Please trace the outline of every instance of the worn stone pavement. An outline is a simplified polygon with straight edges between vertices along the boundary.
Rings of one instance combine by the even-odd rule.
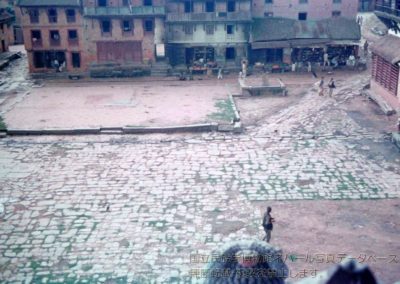
[[[15,283],[91,282],[122,283],[134,281],[138,283],[169,283],[180,279],[189,281],[191,268],[190,254],[208,254],[224,242],[241,237],[261,237],[260,211],[254,210],[253,201],[337,199],[375,199],[398,198],[400,191],[400,155],[382,132],[364,129],[338,107],[357,95],[356,87],[343,82],[337,91],[341,94],[334,98],[320,97],[312,90],[296,105],[287,108],[266,119],[264,124],[239,135],[203,134],[164,136],[100,136],[64,137],[10,137],[0,140],[0,200],[4,207],[0,220],[0,282]],[[226,232],[222,228],[227,220],[236,227]],[[260,236],[254,236],[254,232],[260,232]]]

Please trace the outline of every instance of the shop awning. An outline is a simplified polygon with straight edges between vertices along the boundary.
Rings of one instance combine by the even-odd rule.
[[[253,49],[269,48],[300,47],[315,47],[329,44],[338,45],[345,45],[349,43],[352,45],[358,44],[361,37],[361,33],[359,25],[354,20],[340,17],[315,21],[311,20],[307,21],[300,21],[291,19],[271,17],[272,18],[261,18],[255,19],[251,31],[250,42]]]

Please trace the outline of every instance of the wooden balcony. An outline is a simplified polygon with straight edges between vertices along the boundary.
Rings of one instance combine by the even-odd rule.
[[[240,11],[236,12],[221,12],[187,13],[168,13],[166,21],[169,22],[222,22],[226,21],[233,22],[250,22],[252,18],[251,17],[251,13],[248,11]]]
[[[161,6],[133,6],[129,7],[84,7],[84,15],[90,17],[116,16],[165,16],[165,7]]]

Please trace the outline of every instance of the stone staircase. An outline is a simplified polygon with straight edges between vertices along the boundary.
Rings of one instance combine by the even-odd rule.
[[[169,75],[170,75],[172,68],[166,61],[160,61],[154,63],[151,68],[151,76],[160,77],[165,77]]]

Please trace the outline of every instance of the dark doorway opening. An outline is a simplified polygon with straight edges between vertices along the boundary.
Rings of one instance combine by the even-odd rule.
[[[72,67],[75,68],[80,68],[81,64],[80,55],[80,53],[74,52],[72,52]]]
[[[266,62],[269,63],[282,62],[283,60],[283,49],[266,49]]]
[[[235,48],[233,47],[227,47],[226,50],[226,60],[234,60],[236,57]]]
[[[57,62],[59,67],[60,66],[65,63],[65,52],[59,51],[38,51],[33,53],[33,59],[34,67],[37,68],[52,68],[56,69],[56,67],[55,63]]]

